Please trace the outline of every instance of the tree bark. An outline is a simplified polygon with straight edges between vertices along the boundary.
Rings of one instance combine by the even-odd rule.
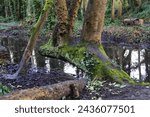
[[[77,16],[77,15],[79,8],[81,0],[70,0],[72,1],[66,0],[56,0],[55,2],[55,6],[57,17],[58,22],[57,23],[54,30],[53,35],[53,45],[56,46],[62,46],[67,44],[71,41],[71,37],[73,33],[73,28],[75,23],[75,19]]]
[[[32,4],[32,0],[27,0],[27,7],[26,11],[27,17],[31,18],[32,13],[31,10]]]
[[[83,12],[83,16],[85,16],[86,8],[87,8],[88,0],[82,0]]]
[[[103,24],[105,15],[105,11],[107,0],[90,0],[88,4],[88,5],[84,21],[83,28],[81,36],[81,39],[87,41],[95,42],[99,44],[101,43],[101,33],[103,29]]]
[[[22,57],[21,61],[20,62],[19,67],[16,73],[12,75],[5,75],[3,76],[7,79],[15,79],[18,75],[22,69],[25,64],[27,63],[31,56],[32,51],[36,44],[36,39],[37,41],[40,32],[43,26],[44,22],[46,19],[47,18],[49,9],[51,5],[52,0],[46,0],[44,7],[38,20],[36,24],[33,26],[32,33],[27,45]]]
[[[112,20],[115,20],[115,0],[112,0],[112,5],[111,14]]]
[[[52,42],[54,46],[60,46],[66,44],[64,43],[68,43],[68,27],[67,29],[68,23],[68,14],[66,0],[55,0],[55,6],[57,17],[57,21],[58,21],[53,32],[53,37],[52,35],[53,42]]]
[[[50,100],[55,100],[60,99],[64,96],[70,96],[74,98],[75,98],[79,97],[80,93],[83,89],[85,86],[86,82],[83,80],[69,80],[71,81],[67,81],[51,85],[39,87],[37,87],[29,89],[15,91],[9,94],[2,96],[0,96],[0,100],[47,100],[45,99]]]
[[[76,44],[73,43],[72,45],[68,44],[57,48],[53,46],[49,43],[40,48],[40,53],[43,55],[67,61],[73,64],[87,73],[89,77],[93,80],[102,79],[108,78],[119,83],[123,83],[123,81],[127,81],[131,83],[133,83],[133,79],[130,79],[129,75],[122,70],[119,66],[111,62],[109,58],[106,54],[101,43],[101,35],[103,28],[105,13],[105,9],[107,0],[91,0],[88,5],[87,10],[85,17],[82,33],[81,37],[81,41]]]
[[[69,36],[70,38],[73,34],[73,29],[75,22],[75,20],[77,16],[81,1],[82,0],[72,0],[72,2],[70,3],[72,3],[70,7],[71,8],[67,10],[69,11],[68,14],[69,12],[68,17],[68,30]]]
[[[119,0],[119,4],[118,11],[118,17],[121,18],[122,16],[122,8],[123,0]]]

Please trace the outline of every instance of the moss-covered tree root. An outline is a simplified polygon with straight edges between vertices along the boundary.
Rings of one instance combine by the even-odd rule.
[[[111,61],[107,56],[102,46],[103,45],[97,46],[96,44],[92,44],[84,43],[76,45],[70,45],[59,47],[54,47],[49,43],[47,44],[46,44],[40,48],[40,52],[42,55],[50,57],[64,60],[69,62],[73,64],[87,73],[89,77],[93,80],[106,78],[111,80],[123,84],[121,83],[127,82],[133,84],[134,82],[129,76],[127,73],[122,70],[121,69],[121,68],[111,62]]]

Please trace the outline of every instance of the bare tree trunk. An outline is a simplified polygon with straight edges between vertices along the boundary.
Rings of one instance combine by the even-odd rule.
[[[8,4],[7,0],[4,0],[5,10],[5,16],[7,19],[8,15]]]
[[[31,7],[32,3],[32,0],[28,0],[27,3],[27,7],[26,11],[27,17],[31,17],[32,13],[31,15],[31,9],[32,5]]]
[[[13,16],[13,12],[11,4],[11,0],[7,1],[10,2],[8,4],[9,6],[10,16],[14,18]]]
[[[122,8],[123,0],[119,0],[119,4],[118,13],[118,17],[121,18],[122,16]]]
[[[141,61],[140,56],[141,52],[140,51],[142,50],[138,49],[138,62],[139,66],[138,64],[139,76],[139,81],[142,81],[141,72]]]
[[[105,15],[105,11],[107,0],[90,0],[88,4],[88,6],[85,17],[84,21],[83,28],[81,36],[82,39],[86,41],[90,41],[100,44],[101,42],[101,33],[103,29],[104,19]]]
[[[112,20],[115,20],[115,0],[112,0],[112,5],[111,14]]]

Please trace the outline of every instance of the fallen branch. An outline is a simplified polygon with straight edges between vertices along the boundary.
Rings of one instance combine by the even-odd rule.
[[[85,86],[86,83],[85,80],[70,80],[68,81],[67,81],[51,85],[44,86],[40,87],[37,87],[29,89],[15,91],[11,93],[0,97],[0,100],[39,100],[43,99],[42,100],[46,99],[53,100],[61,99],[63,96],[67,96],[70,95],[74,97],[78,97],[80,92],[82,91]]]

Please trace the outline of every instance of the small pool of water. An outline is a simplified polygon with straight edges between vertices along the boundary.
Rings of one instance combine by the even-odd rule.
[[[123,70],[124,70],[134,79],[141,81],[146,81],[150,82],[150,50],[148,49],[139,48],[136,46],[137,47],[131,46],[133,47],[129,46],[130,47],[126,46],[112,45],[105,45],[104,47],[106,52],[111,59],[119,64]]]
[[[124,70],[128,73],[131,77],[140,81],[146,81],[150,82],[150,50],[148,49],[144,49],[136,47],[131,47],[115,45],[108,44],[104,44],[104,46],[105,50],[108,55],[113,61],[118,63],[122,68]],[[63,62],[63,61],[50,58],[44,57],[38,54],[38,52],[35,48],[35,50],[33,50],[32,55],[30,62],[31,64],[31,68],[33,72],[38,72],[39,68],[44,68],[47,73],[51,71],[53,69],[60,69],[67,73],[71,74],[77,77],[85,77],[85,73],[84,75],[81,70],[79,70],[75,67],[68,63]],[[25,48],[27,42],[22,40],[8,39],[4,38],[6,39],[0,39],[0,59],[4,59],[3,58],[8,60],[10,64],[18,64],[22,56],[23,51]]]

